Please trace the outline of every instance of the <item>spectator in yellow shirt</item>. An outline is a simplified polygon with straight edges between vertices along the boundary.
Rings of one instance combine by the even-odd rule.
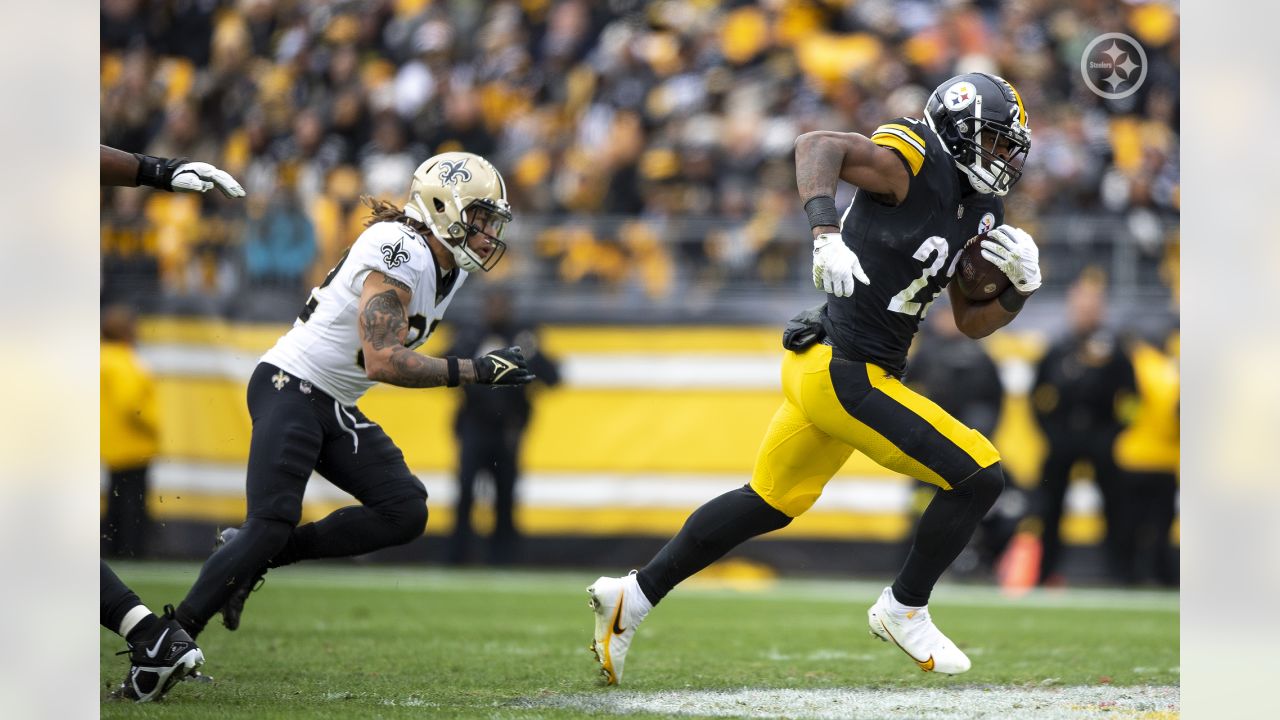
[[[1125,529],[1127,549],[1133,554],[1137,579],[1144,580],[1150,578],[1163,585],[1177,586],[1179,582],[1178,556],[1171,536],[1171,530],[1177,514],[1178,479],[1180,456],[1180,378],[1178,354],[1178,334],[1176,330],[1167,338],[1165,349],[1146,342],[1135,342],[1132,353],[1138,392],[1138,402],[1132,423],[1117,437],[1114,455],[1120,468],[1128,473],[1125,489],[1132,518]]]
[[[103,308],[101,323],[101,400],[100,404],[101,456],[110,476],[103,530],[103,551],[104,556],[136,558],[146,556],[150,524],[146,508],[147,476],[150,463],[157,451],[159,430],[154,381],[135,351],[135,316],[128,307],[117,305]]]

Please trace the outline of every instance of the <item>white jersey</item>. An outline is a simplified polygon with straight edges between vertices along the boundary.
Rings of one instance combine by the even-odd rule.
[[[353,405],[375,382],[366,377],[358,325],[359,301],[365,279],[371,271],[377,271],[409,286],[411,298],[407,311],[409,328],[404,344],[411,349],[420,346],[435,328],[468,273],[460,269],[451,287],[442,287],[436,262],[424,238],[401,222],[381,222],[365,229],[319,287],[313,289],[309,301],[293,326],[260,360],[277,366],[301,380],[309,381],[344,405]]]

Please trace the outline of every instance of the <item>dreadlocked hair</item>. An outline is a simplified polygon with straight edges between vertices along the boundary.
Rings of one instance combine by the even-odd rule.
[[[360,202],[371,209],[371,216],[365,223],[366,228],[380,222],[399,222],[407,225],[420,233],[428,230],[424,223],[419,222],[404,212],[403,209],[388,201],[376,198],[369,195],[361,195]]]

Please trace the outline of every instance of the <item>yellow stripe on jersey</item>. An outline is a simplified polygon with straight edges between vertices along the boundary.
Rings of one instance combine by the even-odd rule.
[[[906,161],[913,176],[918,174],[924,162],[924,141],[907,127],[897,124],[888,124],[880,126],[869,138],[876,144],[896,150]]]

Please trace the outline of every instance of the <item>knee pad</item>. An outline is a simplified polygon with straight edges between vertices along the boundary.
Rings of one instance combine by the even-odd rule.
[[[999,461],[976,472],[954,487],[954,491],[960,491],[964,494],[971,495],[985,507],[989,508],[999,497],[1003,490],[1005,483],[1004,474]]]

